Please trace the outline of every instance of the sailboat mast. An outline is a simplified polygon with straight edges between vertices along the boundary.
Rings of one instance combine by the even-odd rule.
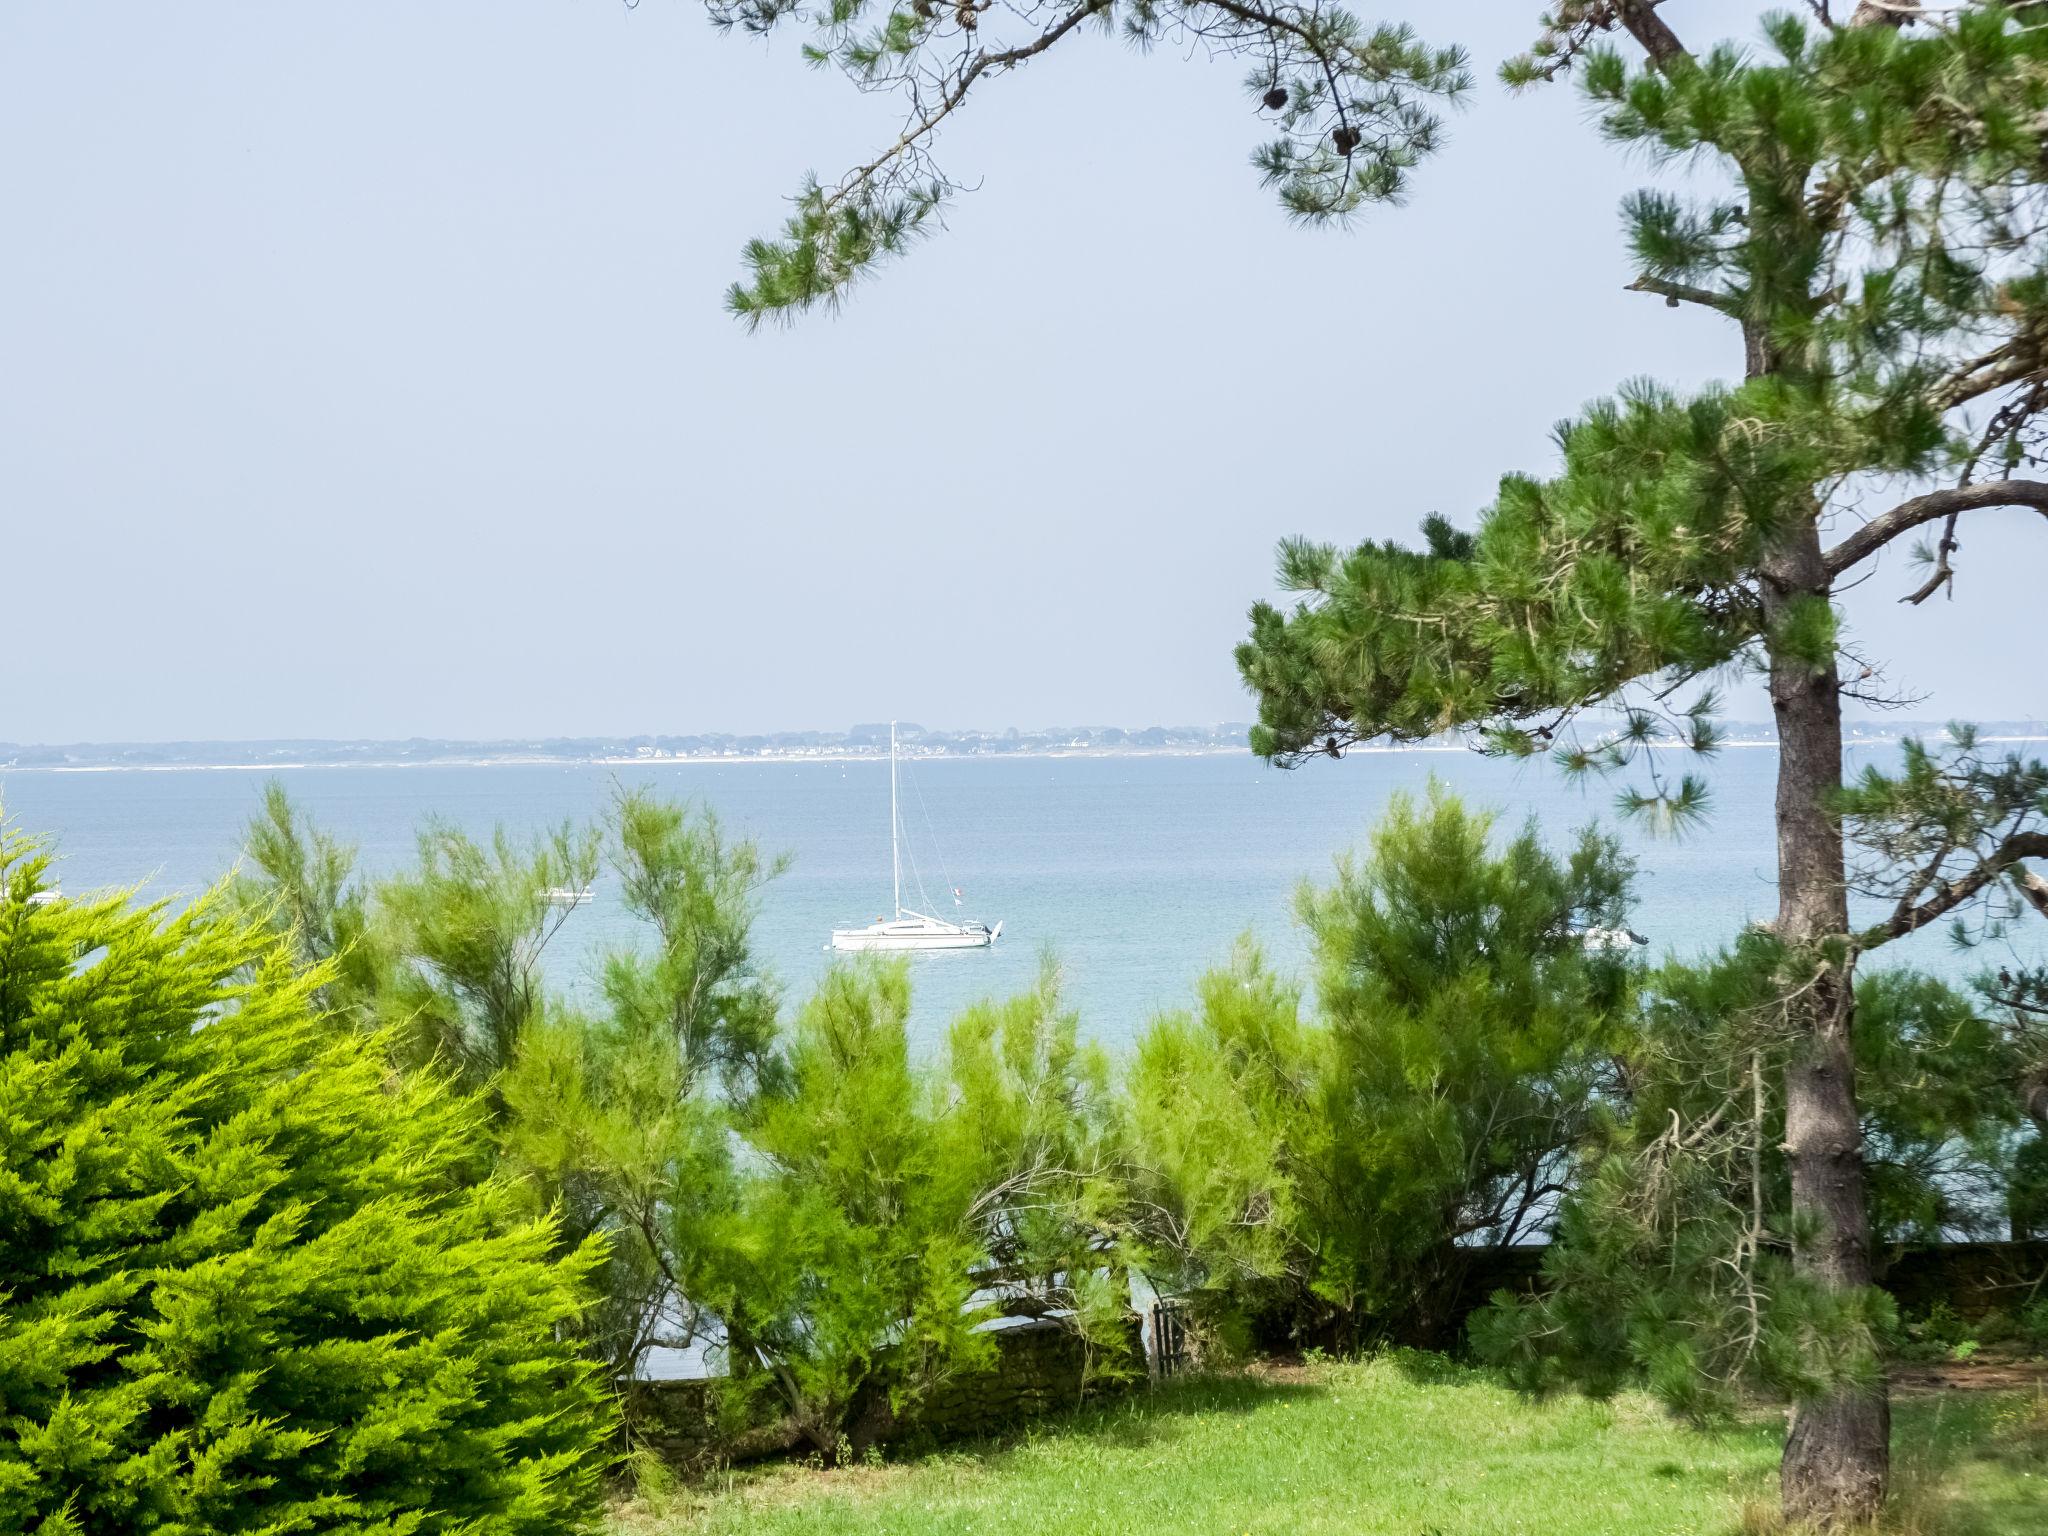
[[[902,914],[901,888],[900,849],[899,845],[900,821],[898,806],[896,721],[890,724],[891,736],[890,780],[891,806],[892,870],[894,890],[894,907],[897,917]]]

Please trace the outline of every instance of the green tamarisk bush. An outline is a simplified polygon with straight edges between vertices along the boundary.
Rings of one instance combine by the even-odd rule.
[[[1312,939],[1319,1008],[1305,1020],[1298,991],[1275,978],[1251,949],[1202,984],[1197,1014],[1161,1020],[1142,1041],[1128,1081],[1133,1157],[1144,1192],[1147,1269],[1191,1295],[1219,1323],[1344,1344],[1390,1333],[1428,1333],[1454,1296],[1472,1246],[1513,1242],[1553,1209],[1633,1023],[1632,968],[1621,951],[1587,948],[1583,929],[1620,930],[1630,869],[1611,842],[1589,832],[1566,859],[1548,854],[1531,829],[1495,847],[1492,820],[1436,788],[1423,806],[1396,796],[1362,858],[1341,860],[1333,886],[1303,891],[1298,908]]]
[[[602,1393],[571,1342],[601,1254],[593,1244],[562,1253],[553,1220],[534,1217],[523,1193],[490,1173],[480,1105],[431,1072],[392,1073],[388,1041],[328,1023],[315,1002],[333,972],[299,966],[276,937],[233,915],[219,890],[175,916],[120,900],[38,901],[48,859],[22,836],[0,834],[0,1366],[0,1529],[48,1533],[381,1532],[552,1533],[590,1528],[610,1421]]]
[[[1104,1370],[1121,1369],[1130,1292],[1116,1240],[1123,1201],[1104,1059],[1076,1043],[1077,1017],[1061,1006],[1053,970],[1020,998],[974,1006],[953,1024],[942,1058],[926,1067],[912,1061],[907,1033],[909,982],[903,963],[836,966],[798,1013],[785,1048],[785,1077],[739,1117],[746,1146],[730,1243],[699,1248],[685,1289],[721,1321],[733,1395],[783,1412],[827,1461],[861,1454],[940,1383],[992,1361],[997,1319],[1058,1317],[1094,1347]]]

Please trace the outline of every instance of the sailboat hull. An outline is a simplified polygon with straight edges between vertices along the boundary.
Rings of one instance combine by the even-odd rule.
[[[969,949],[990,947],[998,932],[980,924],[957,924],[913,916],[871,924],[861,928],[832,930],[831,947],[836,951],[913,951]]]

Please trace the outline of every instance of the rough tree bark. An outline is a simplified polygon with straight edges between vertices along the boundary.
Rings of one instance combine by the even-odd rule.
[[[1835,1292],[1865,1287],[1873,1280],[1864,1159],[1850,1042],[1854,995],[1846,966],[1821,964],[1816,982],[1790,1000],[1805,1038],[1786,1078],[1786,1144],[1794,1219],[1802,1231],[1793,1255],[1797,1271]],[[1769,688],[1780,746],[1776,802],[1780,898],[1776,929],[1784,943],[1811,954],[1849,932],[1844,851],[1840,824],[1827,803],[1842,777],[1842,708],[1836,668],[1772,651]],[[1875,1515],[1886,1495],[1889,1467],[1889,1403],[1883,1378],[1873,1388],[1845,1390],[1795,1407],[1781,1469],[1781,1494],[1786,1516],[1826,1526]],[[1815,520],[1796,518],[1763,567],[1763,600],[1772,627],[1788,605],[1802,598],[1827,601],[1831,584]]]

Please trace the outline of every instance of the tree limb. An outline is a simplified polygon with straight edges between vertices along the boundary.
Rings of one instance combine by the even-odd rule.
[[[1945,412],[2011,385],[2039,377],[2044,371],[2042,347],[2035,335],[2027,334],[2014,337],[1989,352],[1962,362],[1930,392],[1929,403],[1937,410]]]
[[[1914,932],[1974,898],[2009,872],[2018,870],[2022,860],[2048,858],[2048,833],[2036,832],[2013,833],[1984,856],[1972,870],[1940,886],[1922,901],[1902,900],[1888,920],[1863,935],[1867,947]],[[2022,892],[2043,885],[2039,877],[2020,870]]]
[[[1626,287],[1625,291],[1650,293],[1662,296],[1674,307],[1682,302],[1702,306],[1730,316],[1736,316],[1735,302],[1729,296],[1704,288],[1670,281],[1645,274],[1639,276]]]
[[[1935,550],[1934,568],[1926,582],[1919,588],[1902,598],[1901,602],[1913,605],[1920,605],[1937,591],[1948,588],[1952,591],[1954,572],[1950,557],[1959,546],[1954,534],[1960,513],[1952,511],[1947,517]]]
[[[2023,899],[2043,917],[2048,917],[2048,879],[2030,870],[2018,868],[2011,871],[2014,883]]]
[[[2048,517],[2048,482],[2005,479],[1977,483],[1934,491],[1905,501],[1859,527],[1825,555],[1828,576],[1839,577],[1906,532],[1918,526],[1962,512],[2006,506],[2031,508]]]
[[[1012,68],[1048,50],[1087,19],[1107,9],[1112,0],[1085,0],[1030,42],[1000,51],[983,50],[967,61],[953,81],[949,83],[934,106],[917,116],[890,147],[872,160],[849,173],[823,201],[828,209],[866,184],[877,172],[936,131],[940,123],[963,104],[973,84],[984,73]]]
[[[1661,70],[1667,70],[1680,59],[1689,60],[1691,56],[1675,33],[1656,11],[1659,0],[1616,0],[1616,20],[1645,50],[1654,65]]]

